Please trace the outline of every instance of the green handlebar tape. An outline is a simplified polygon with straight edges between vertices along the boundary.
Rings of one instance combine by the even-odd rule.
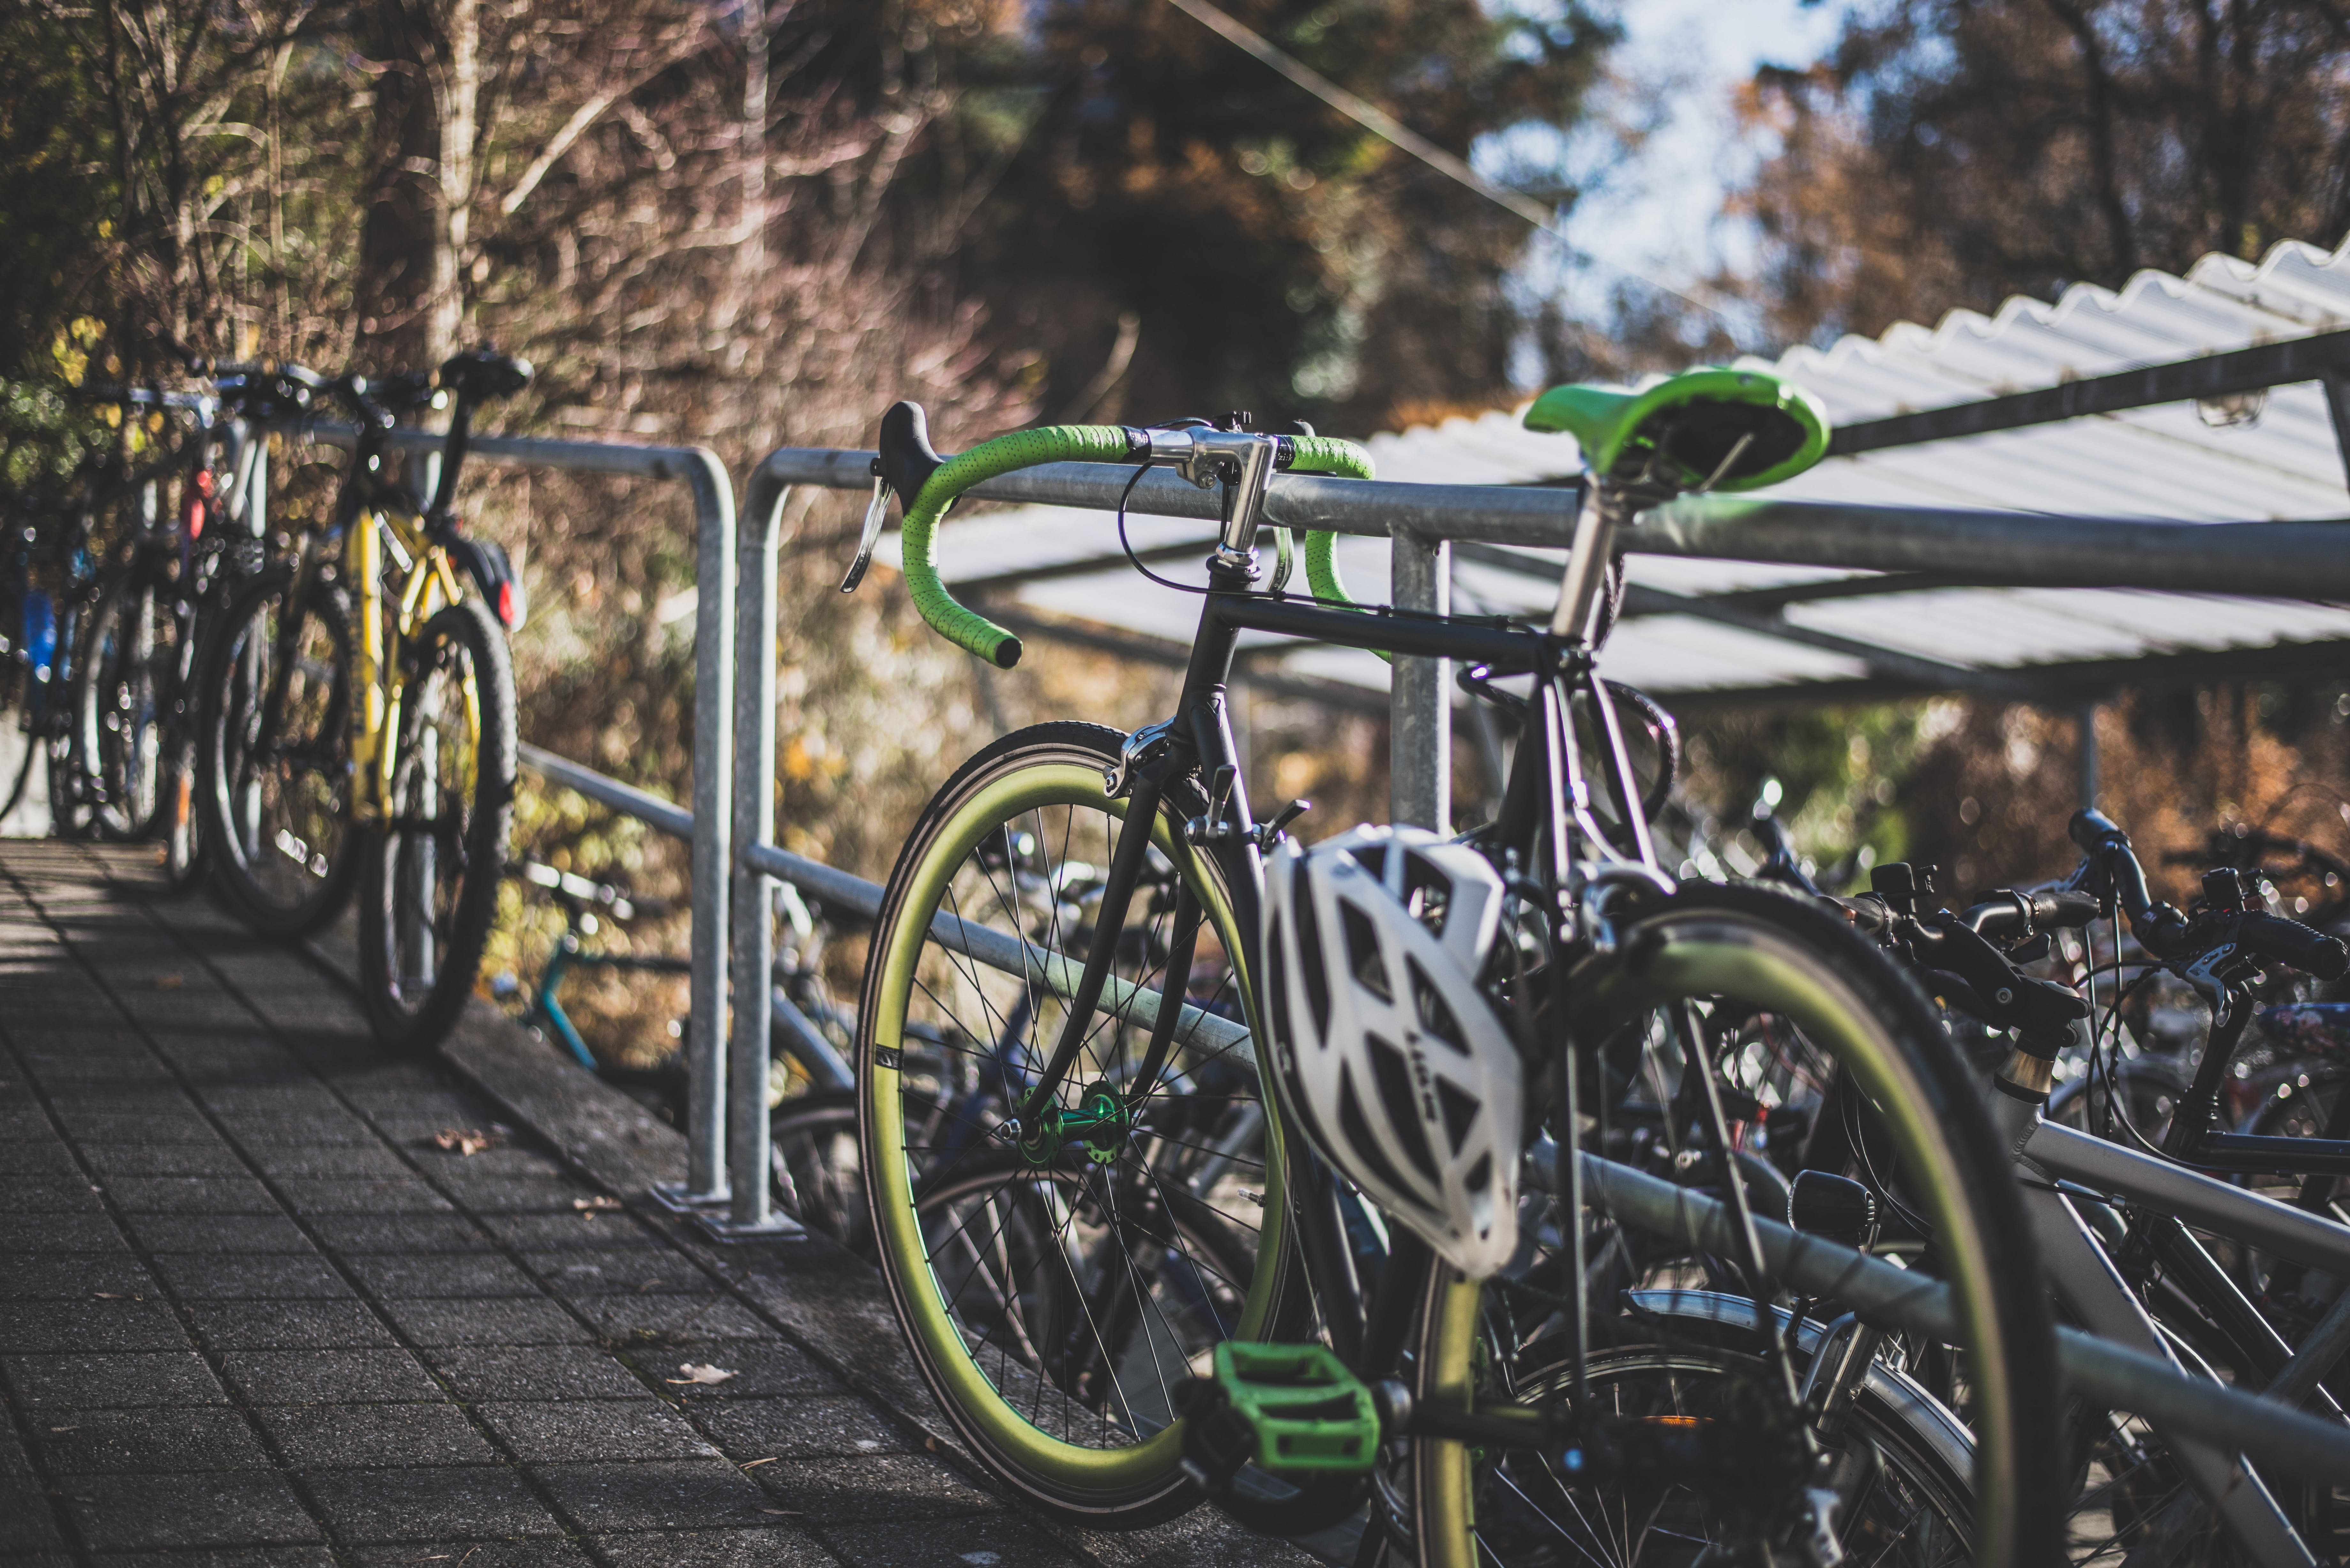
[[[938,574],[935,526],[962,493],[988,480],[1018,470],[1059,461],[1123,462],[1129,454],[1124,427],[1056,426],[1015,432],[991,440],[950,460],[933,472],[901,521],[903,569],[911,599],[922,618],[945,639],[1003,669],[1017,664],[1023,647],[1015,635],[956,601]]]
[[[1314,437],[1296,440],[1296,453],[1290,471],[1362,479],[1373,478],[1373,466],[1367,452],[1355,443],[1328,438]],[[1309,531],[1305,541],[1305,560],[1309,591],[1316,598],[1357,608],[1337,570],[1335,556],[1336,534],[1328,531]]]
[[[1054,462],[1126,462],[1131,456],[1126,428],[1118,426],[1056,426],[1016,432],[989,441],[946,462],[926,482],[901,523],[903,569],[911,600],[925,621],[948,640],[1003,669],[1017,664],[1023,648],[1017,636],[956,601],[938,574],[935,529],[953,503],[971,488],[1005,473]],[[1331,438],[1294,437],[1291,472],[1366,479],[1373,477],[1371,459],[1358,444]],[[1308,578],[1315,597],[1350,603],[1333,563],[1334,533],[1309,532],[1305,543]]]

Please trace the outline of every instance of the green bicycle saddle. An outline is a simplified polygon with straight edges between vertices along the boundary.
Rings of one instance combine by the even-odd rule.
[[[1826,452],[1830,429],[1825,408],[1814,396],[1771,371],[1708,367],[1683,371],[1635,392],[1587,383],[1548,389],[1529,407],[1523,422],[1530,430],[1574,434],[1591,471],[1605,477],[1664,483],[1683,490],[1708,484],[1719,491],[1745,491],[1787,480],[1814,465]]]

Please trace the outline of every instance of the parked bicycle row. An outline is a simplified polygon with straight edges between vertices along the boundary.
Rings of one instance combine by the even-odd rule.
[[[8,499],[16,545],[0,605],[27,740],[11,810],[36,757],[46,762],[52,818],[60,834],[162,839],[174,883],[208,882],[255,930],[280,938],[317,933],[358,898],[362,986],[370,1022],[388,1044],[413,1051],[437,1046],[473,992],[505,861],[515,771],[515,697],[507,636],[523,619],[521,587],[502,547],[469,536],[453,504],[476,411],[529,383],[529,364],[484,348],[455,357],[432,374],[325,377],[294,364],[216,365],[185,355],[197,390],[88,387],[82,397],[160,419],[147,455],[84,464],[65,495]],[[316,525],[273,535],[265,525],[263,431],[317,411],[354,421],[358,441],[332,507]],[[437,485],[429,502],[393,480],[384,437],[400,418],[449,409]],[[108,550],[94,545],[94,523],[115,520]]]
[[[2332,1199],[2350,1143],[2331,1068],[2350,1032],[2341,1002],[2273,991],[2288,971],[2331,982],[2350,962],[2339,940],[2267,909],[2239,863],[2216,867],[2187,911],[2153,900],[2126,832],[2091,812],[2073,823],[2081,863],[2043,888],[1996,890],[1951,914],[1927,867],[1877,867],[1868,895],[1831,898],[1778,856],[1774,885],[1676,879],[1655,827],[1678,771],[1670,714],[1600,673],[1623,583],[1616,535],[1675,493],[1763,488],[1817,462],[1829,431],[1816,402],[1771,372],[1704,369],[1638,390],[1561,387],[1532,405],[1529,425],[1574,436],[1585,464],[1555,611],[1544,625],[1406,612],[1349,599],[1325,533],[1294,541],[1263,514],[1275,472],[1371,477],[1359,446],[1245,421],[1030,430],[942,458],[913,404],[885,413],[853,590],[897,502],[910,602],[942,636],[1000,668],[1021,658],[1019,639],[958,602],[937,571],[937,525],[974,484],[1046,462],[1172,468],[1224,500],[1190,661],[1172,714],[1128,731],[1079,714],[997,738],[952,774],[911,826],[883,894],[853,1006],[823,991],[809,919],[775,973],[774,1182],[780,1207],[873,1260],[938,1403],[977,1459],[1033,1507],[1097,1529],[1143,1526],[1211,1500],[1263,1528],[1294,1534],[1368,1510],[1362,1563],[2039,1562],[2312,1561],[2343,1554],[2350,1436],[2333,1376],[2350,1328],[2350,1228]],[[519,586],[451,509],[473,410],[528,370],[484,353],[440,372],[455,402],[436,495],[426,505],[379,472],[380,431],[432,396],[424,380],[303,382],[360,421],[340,505],[278,561],[167,582],[186,602],[182,685],[153,687],[156,778],[182,785],[221,893],[261,931],[309,930],[358,892],[369,1014],[396,1044],[435,1042],[472,990],[504,862],[515,753],[506,631],[520,619]],[[1519,736],[1495,819],[1462,834],[1309,822],[1303,801],[1259,813],[1235,747],[1225,692],[1243,631],[1456,661],[1461,689]],[[594,1065],[557,993],[566,973],[676,965],[588,945],[633,903],[623,888],[525,865],[566,920],[527,1006],[549,1043]],[[2133,1352],[2153,1373],[2269,1391],[2274,1441],[2149,1418],[2058,1326]],[[2128,1014],[2161,974],[2203,1000],[2209,1035],[2166,1100]],[[2252,1029],[2311,1110],[2288,1127],[2230,1091]],[[659,1072],[621,1085],[675,1108],[681,1088]]]

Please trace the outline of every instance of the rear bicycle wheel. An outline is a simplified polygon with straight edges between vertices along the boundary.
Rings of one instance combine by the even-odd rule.
[[[435,1048],[455,1024],[474,988],[494,918],[511,826],[516,766],[515,707],[510,655],[502,632],[480,601],[466,598],[436,612],[411,647],[412,665],[401,691],[388,819],[367,835],[359,909],[359,965],[363,1003],[377,1037],[396,1052],[422,1053]]]
[[[1586,960],[1575,979],[1576,1037],[1601,1041],[1687,1003],[1703,1024],[1764,1016],[1844,1075],[1882,1123],[1870,1157],[1898,1160],[1901,1199],[1931,1230],[1935,1263],[1954,1292],[1974,1449],[1967,1545],[1975,1564],[2039,1563],[2054,1559],[2065,1509],[2060,1389],[2049,1310],[2010,1166],[1972,1083],[1920,992],[1854,933],[1810,906],[1762,889],[1691,884],[1619,929],[1618,958]],[[1417,1438],[1410,1444],[1409,1511],[1420,1563],[1433,1568],[1544,1563],[1566,1542],[1594,1538],[1589,1521],[1642,1505],[1627,1488],[1556,1487],[1546,1531],[1528,1528],[1505,1457],[1474,1454],[1459,1441]],[[1500,1292],[1440,1272],[1424,1303],[1413,1374],[1418,1397],[1458,1407],[1515,1398],[1517,1344]],[[1678,1531],[1641,1536],[1637,1552],[1610,1536],[1602,1562],[1681,1562],[1702,1548],[1743,1554],[1757,1549],[1764,1515],[1752,1506],[1690,1513],[1710,1532],[1693,1542]],[[1672,1257],[1687,1249],[1595,1215],[1559,1217],[1554,1224],[1595,1225],[1594,1274],[1615,1255]],[[1592,1298],[1595,1342],[1639,1341],[1618,1296],[1601,1289]],[[1904,1535],[1886,1546],[1887,1563],[1918,1550],[1935,1562],[1943,1548]],[[1735,1498],[1741,1478],[1725,1471],[1711,1480],[1717,1499]],[[1757,1445],[1747,1456],[1762,1471],[1784,1456]],[[1512,1494],[1509,1531],[1483,1527],[1504,1517],[1494,1490]]]
[[[1178,825],[1205,809],[1195,787],[1179,783],[1153,826],[1150,859],[1118,940],[1114,978],[1052,1114],[1125,1102],[1132,1107],[1081,1137],[1005,1164],[1012,1109],[1055,1047],[1100,905],[1102,877],[1130,802],[1105,799],[1103,779],[1124,738],[1100,726],[1058,722],[1004,736],[966,763],[926,808],[893,870],[868,955],[858,1019],[859,1142],[878,1261],[917,1366],[965,1443],[1009,1489],[1054,1516],[1098,1527],[1132,1528],[1180,1513],[1201,1499],[1183,1473],[1172,1394],[1210,1346],[1170,1328],[1162,1290],[1181,1279],[1220,1279],[1232,1310],[1214,1333],[1233,1339],[1275,1339],[1298,1298],[1282,1193],[1286,1162],[1276,1116],[1243,1150],[1218,1149],[1220,1132],[1266,1109],[1254,1064],[1244,937],[1253,928],[1254,890],[1240,856],[1190,846]],[[1152,1084],[1138,1084],[1180,909],[1192,903],[1202,912],[1185,993],[1200,1012]],[[1054,1280],[1028,1281],[1035,1314],[1005,1300],[1014,1242],[1056,1270]],[[1196,1203],[1239,1239],[1215,1257],[1175,1220]],[[1057,1246],[1082,1231],[1074,1189],[1107,1217],[1074,1264]],[[1030,962],[1025,979],[968,956],[992,944]],[[1127,1287],[1112,1300],[1087,1293],[1105,1277]],[[956,1224],[941,1226],[939,1194],[951,1191]]]
[[[234,597],[202,651],[195,698],[197,744],[195,803],[221,898],[249,927],[266,937],[289,938],[321,930],[341,914],[359,879],[358,836],[349,825],[348,675],[350,635],[347,610],[333,589],[314,587],[298,604],[296,573],[286,564],[260,575]]]
[[[99,836],[120,842],[149,837],[161,820],[172,760],[167,753],[167,704],[179,649],[172,598],[159,574],[136,566],[118,576],[99,599],[72,694],[77,742],[94,789],[89,820]]]

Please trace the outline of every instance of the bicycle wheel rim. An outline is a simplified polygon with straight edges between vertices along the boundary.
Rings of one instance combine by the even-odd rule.
[[[1139,1492],[1181,1488],[1178,1425],[1121,1447],[1091,1448],[1064,1440],[1028,1420],[979,1366],[956,1326],[951,1303],[929,1262],[914,1199],[912,1169],[899,1106],[906,1089],[898,1065],[907,1047],[908,1008],[929,930],[951,880],[983,836],[1031,811],[1063,806],[1091,808],[1122,823],[1128,803],[1104,799],[1100,765],[1062,754],[1068,760],[1021,762],[957,795],[951,784],[941,798],[955,797],[945,817],[930,824],[918,864],[901,866],[877,942],[863,1018],[868,1046],[860,1072],[865,1097],[861,1128],[877,1243],[905,1331],[941,1388],[941,1403],[977,1442],[1014,1468],[1052,1486],[1064,1505],[1120,1507]],[[1259,1335],[1272,1318],[1278,1271],[1263,1264],[1285,1245],[1278,1118],[1268,1116],[1259,1260],[1234,1337]],[[1230,890],[1160,815],[1151,841],[1196,890],[1206,920],[1237,967],[1247,954]],[[1239,1000],[1253,1021],[1255,1002],[1243,973]]]
[[[387,798],[389,817],[369,835],[360,932],[362,981],[371,1018],[380,1037],[400,1049],[426,1049],[451,1027],[473,987],[491,928],[510,823],[515,750],[510,675],[500,634],[477,605],[466,600],[435,614],[416,642],[421,657],[398,693],[397,745]]]
[[[296,649],[297,664],[280,718],[280,733],[302,735],[298,743],[264,736],[264,703],[282,617],[294,611],[295,576],[283,568],[249,585],[207,639],[200,690],[198,810],[203,816],[201,831],[225,899],[246,922],[268,936],[296,936],[327,923],[339,912],[359,879],[358,842],[349,819],[345,767],[348,758],[347,659],[348,629],[339,607],[323,593],[302,610],[306,641]]]
[[[2044,1324],[2044,1298],[2028,1250],[2013,1190],[1981,1174],[1996,1140],[1988,1150],[1961,1145],[1981,1114],[1962,1082],[1934,1083],[1925,1058],[1912,1055],[1895,1023],[1876,1021],[1874,1004],[1812,940],[1785,928],[1818,919],[1807,907],[1740,888],[1690,891],[1623,933],[1621,950],[1630,956],[1578,988],[1575,1028],[1594,1038],[1684,997],[1731,997],[1787,1016],[1850,1074],[1898,1137],[1901,1156],[1934,1227],[1968,1360],[1976,1445],[1972,1535],[1979,1564],[2035,1560],[2056,1541],[2054,1368],[2052,1336],[2017,1329],[2018,1322]],[[1416,1462],[1421,1561],[1448,1568],[1471,1568],[1479,1560],[1465,1457],[1452,1480],[1428,1475],[1434,1466]],[[1423,1338],[1431,1367],[1446,1367],[1475,1350],[1481,1291],[1465,1285],[1456,1292],[1431,1292]],[[2004,1199],[2018,1210],[2013,1227],[1986,1223]],[[1441,1397],[1458,1397],[1461,1390],[1430,1387]]]

